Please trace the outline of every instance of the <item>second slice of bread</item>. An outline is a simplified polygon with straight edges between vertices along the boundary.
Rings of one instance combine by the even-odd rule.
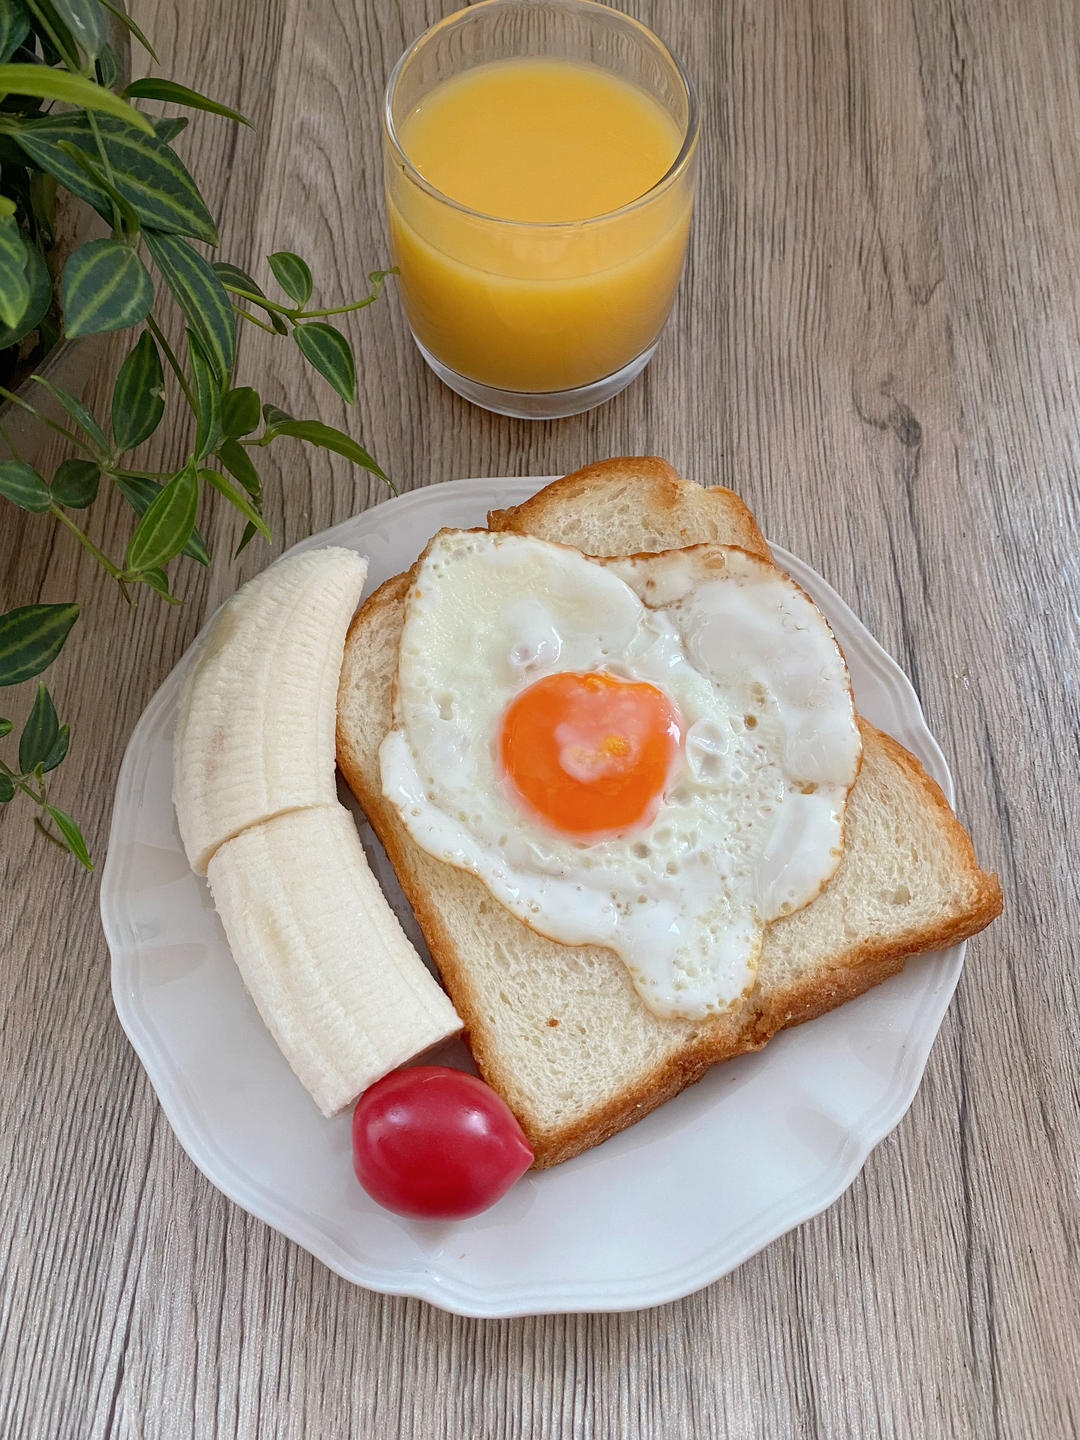
[[[997,880],[979,869],[968,837],[936,785],[902,746],[863,720],[864,762],[847,810],[844,857],[834,878],[812,905],[768,928],[755,986],[747,1000],[720,1019],[699,1023],[656,1019],[640,1001],[618,956],[600,947],[566,947],[542,938],[511,916],[475,877],[434,859],[415,844],[382,794],[377,751],[391,724],[391,693],[409,575],[388,580],[361,608],[348,635],[339,694],[337,759],[386,849],[466,1030],[479,1070],[517,1114],[542,1168],[567,1159],[641,1118],[725,1058],[762,1046],[777,1030],[821,1014],[898,971],[909,954],[954,943],[984,927],[1002,908]],[[677,548],[706,541],[737,545],[770,559],[768,548],[747,507],[731,491],[698,487],[655,458],[605,461],[557,481],[521,505],[489,516],[492,529],[517,530],[605,556]]]

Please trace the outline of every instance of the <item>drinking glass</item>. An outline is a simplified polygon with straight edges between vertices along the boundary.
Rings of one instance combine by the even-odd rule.
[[[683,67],[662,42],[639,22],[592,0],[484,0],[437,23],[406,50],[390,75],[384,105],[384,170],[391,251],[411,332],[427,364],[452,390],[488,410],[524,418],[553,418],[582,412],[613,397],[639,375],[652,356],[671,309],[683,264],[692,210],[696,172],[698,121],[695,94]],[[478,212],[440,192],[415,168],[398,135],[403,122],[434,87],[476,66],[526,56],[597,65],[642,89],[666,110],[682,140],[668,171],[645,193],[607,213],[562,223],[510,220]]]

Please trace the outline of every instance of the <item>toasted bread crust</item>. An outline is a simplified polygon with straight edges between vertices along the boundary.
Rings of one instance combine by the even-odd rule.
[[[678,1052],[572,1123],[548,1131],[521,1112],[518,1117],[535,1152],[534,1168],[548,1168],[584,1151],[624,1129],[702,1077],[712,1064],[761,1047],[779,1030],[818,1017],[900,971],[909,955],[945,947],[977,933],[1002,911],[1002,896],[996,877],[980,870],[969,838],[939,788],[915,758],[894,739],[860,719],[865,738],[871,734],[939,812],[970,897],[962,909],[939,924],[852,944],[811,979],[764,998],[756,988],[743,1003],[742,1014],[701,1025]],[[338,725],[338,759],[341,770],[385,848],[465,1028],[479,1071],[498,1091],[504,1087],[497,1062],[484,1043],[484,1023],[475,1009],[467,956],[460,953],[409,856],[407,835],[392,805],[383,798],[378,770],[368,774],[346,731]],[[531,523],[542,529],[546,510],[615,474],[635,477],[649,489],[649,503],[675,507],[685,502],[685,490],[703,494],[662,461],[650,458],[600,462],[554,482],[522,505],[490,515],[491,528],[529,533]],[[365,603],[353,620],[345,648],[364,644],[364,632],[382,619],[400,625],[414,569],[385,582]],[[729,492],[722,492],[724,505],[746,513],[746,535],[739,538],[744,549],[772,559],[749,510]],[[686,544],[700,543],[701,534],[687,531]]]
[[[691,496],[695,505],[723,505],[725,520],[741,531],[734,543],[765,560],[772,560],[771,552],[753,514],[736,493],[721,486],[705,488],[680,476],[669,463],[656,456],[616,457],[587,465],[553,482],[517,506],[488,513],[488,528],[499,531],[512,530],[520,533],[543,534],[546,518],[597,485],[609,485],[615,480],[631,483],[641,494],[641,508],[669,516],[676,536],[660,549],[700,543],[703,537],[697,529],[679,517]]]
[[[541,516],[575,498],[598,482],[605,482],[615,473],[626,472],[642,484],[650,487],[650,501],[662,509],[674,510],[679,502],[684,481],[677,471],[660,457],[650,456],[614,457],[584,466],[551,483],[515,507],[488,512],[489,529],[528,531],[530,520],[535,524]]]

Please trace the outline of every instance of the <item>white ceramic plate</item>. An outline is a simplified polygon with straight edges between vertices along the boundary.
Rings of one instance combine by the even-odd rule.
[[[869,1152],[908,1110],[961,968],[964,946],[916,959],[903,973],[818,1021],[781,1034],[761,1052],[728,1062],[628,1131],[552,1171],[528,1175],[486,1215],[456,1224],[405,1221],[378,1208],[358,1187],[351,1172],[349,1115],[323,1120],[282,1059],[242,987],[204,881],[189,872],[170,802],[171,735],[186,657],[154,696],[133,734],[120,772],[100,908],[111,953],[114,1006],[182,1146],[211,1182],[238,1204],[301,1244],[341,1276],[379,1291],[417,1296],[451,1311],[478,1316],[641,1308],[680,1297],[720,1277],[780,1235],[824,1209],[853,1181]],[[348,545],[370,556],[369,589],[408,565],[439,526],[483,524],[487,509],[519,501],[546,482],[539,479],[477,479],[429,487],[383,504],[296,546]],[[951,779],[910,683],[829,585],[801,561],[774,546],[779,561],[814,597],[831,621],[850,665],[859,710],[911,749],[952,799]],[[422,942],[387,863],[361,818],[357,818],[384,886],[419,946]],[[463,1044],[446,1051],[450,1063],[468,1063]]]

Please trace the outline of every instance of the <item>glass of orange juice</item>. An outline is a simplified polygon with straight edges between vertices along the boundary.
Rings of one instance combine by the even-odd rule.
[[[425,361],[451,389],[491,411],[527,418],[551,418],[579,413],[616,395],[642,371],[655,350],[681,275],[693,205],[698,131],[696,99],[684,68],[659,39],[640,23],[593,0],[484,0],[435,24],[404,53],[389,79],[384,110],[384,165],[391,250],[410,327]]]

